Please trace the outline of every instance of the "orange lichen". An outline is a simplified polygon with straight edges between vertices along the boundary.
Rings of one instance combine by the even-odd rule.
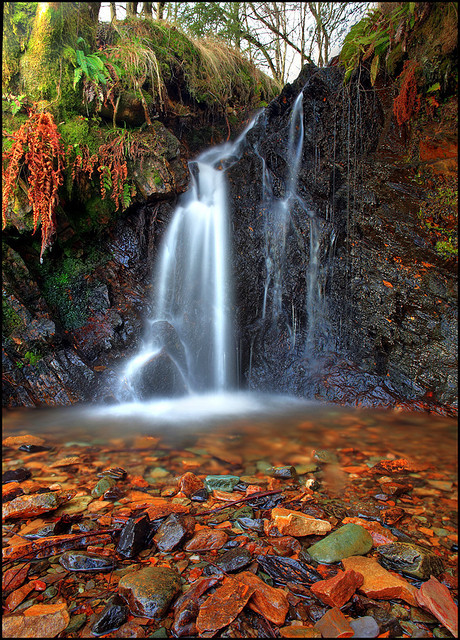
[[[400,126],[407,122],[418,113],[420,106],[420,97],[417,92],[417,85],[414,73],[420,64],[410,60],[406,60],[404,64],[403,70],[398,78],[401,78],[401,86],[400,91],[393,103],[393,112],[397,121]]]

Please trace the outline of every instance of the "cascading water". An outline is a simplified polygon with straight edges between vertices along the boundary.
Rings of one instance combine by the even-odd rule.
[[[255,118],[234,142],[221,145],[205,152],[189,164],[192,181],[191,187],[176,210],[162,244],[154,278],[154,313],[148,324],[141,351],[129,361],[121,376],[122,395],[134,400],[157,396],[182,395],[189,392],[220,391],[228,390],[234,383],[234,349],[229,309],[232,299],[232,288],[229,274],[227,200],[225,170],[239,159],[247,132],[255,124]]]

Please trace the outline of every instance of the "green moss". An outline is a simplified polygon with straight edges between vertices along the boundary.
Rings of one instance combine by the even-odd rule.
[[[24,360],[27,362],[25,363],[33,366],[43,358],[42,354],[36,351],[31,350],[26,352],[24,356]]]
[[[11,305],[4,294],[2,294],[2,334],[6,337],[10,336],[14,332],[19,329],[24,329],[24,322]]]

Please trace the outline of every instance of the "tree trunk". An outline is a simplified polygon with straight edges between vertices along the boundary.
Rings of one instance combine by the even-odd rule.
[[[158,20],[162,20],[164,15],[164,8],[166,4],[166,2],[157,2],[156,5],[156,19]]]
[[[111,22],[116,22],[117,18],[116,11],[116,3],[114,2],[110,2],[110,10]]]
[[[91,2],[87,4],[89,5],[88,10],[90,18],[91,19],[93,23],[97,23],[99,19],[99,15],[101,4],[101,2]]]
[[[137,14],[137,8],[138,2],[127,2],[126,5],[126,10],[127,16],[136,16]]]
[[[142,14],[144,18],[152,18],[153,12],[153,3],[151,2],[143,2],[142,5]]]

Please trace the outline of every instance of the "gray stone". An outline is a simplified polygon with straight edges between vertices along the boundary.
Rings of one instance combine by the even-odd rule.
[[[354,637],[359,638],[374,638],[378,636],[380,632],[379,626],[372,616],[365,616],[360,618],[352,620],[351,619],[349,623],[354,631]]]
[[[119,580],[119,593],[126,601],[133,615],[157,619],[161,619],[167,612],[171,603],[180,590],[180,576],[173,570],[166,567],[145,567],[138,571],[128,573]]]
[[[140,399],[145,400],[155,397],[169,397],[185,395],[188,391],[184,380],[179,368],[164,348],[161,351],[154,355],[143,365],[134,382],[134,387],[136,392]]]

